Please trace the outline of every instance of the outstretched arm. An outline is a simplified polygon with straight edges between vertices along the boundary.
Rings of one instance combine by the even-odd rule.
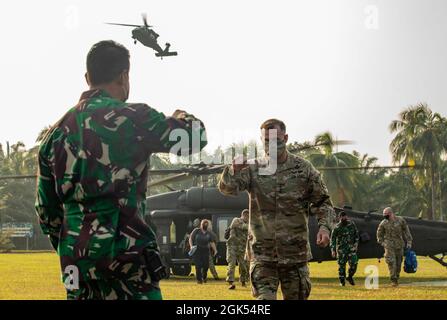
[[[226,166],[221,176],[218,184],[218,188],[221,193],[227,195],[236,195],[242,191],[249,190],[250,186],[251,178],[249,167],[244,167],[240,168],[236,165],[232,165]]]
[[[136,104],[125,107],[133,111],[135,122],[142,135],[150,146],[152,152],[162,152],[173,153],[179,155],[192,154],[200,152],[207,145],[206,136],[206,130],[202,121],[187,112],[177,109],[171,117],[167,117],[162,113],[144,104]]]

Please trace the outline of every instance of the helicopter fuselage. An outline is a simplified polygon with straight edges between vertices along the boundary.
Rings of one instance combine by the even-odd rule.
[[[189,226],[195,218],[211,220],[213,229],[218,237],[217,250],[218,248],[217,264],[226,264],[226,246],[224,235],[226,228],[230,225],[233,218],[240,216],[240,212],[249,206],[248,196],[245,192],[236,197],[224,196],[215,188],[195,188],[156,195],[148,198],[147,207],[150,211],[151,222],[156,226],[158,240],[161,252],[167,262],[173,269],[174,274],[187,274],[190,269],[190,260],[184,250],[184,243],[182,244],[185,234],[191,231]],[[444,258],[436,258],[437,254],[447,254],[447,223],[443,222],[428,221],[405,217],[407,221],[413,236],[413,248],[419,256],[429,256],[446,267],[447,265]],[[381,214],[355,211],[350,209],[344,209],[348,214],[351,220],[355,222],[359,230],[361,240],[360,241],[358,254],[360,259],[377,258],[383,257],[383,248],[376,242],[376,230],[383,218]],[[318,225],[315,217],[309,217],[309,236],[313,261],[321,262],[333,259],[329,248],[320,249],[316,244],[316,235],[318,231]],[[335,210],[340,211],[340,207]]]
[[[139,27],[132,30],[132,38],[147,47],[149,47],[157,51],[158,52],[163,52],[162,48],[158,45],[157,40],[159,36],[158,34],[151,29],[143,26],[144,27]]]

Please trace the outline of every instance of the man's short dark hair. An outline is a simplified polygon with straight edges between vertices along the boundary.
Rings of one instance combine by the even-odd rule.
[[[347,213],[344,211],[340,211],[339,215],[340,217],[347,216]]]
[[[279,126],[282,131],[285,132],[286,132],[286,126],[284,122],[280,120],[276,119],[269,119],[265,121],[264,121],[262,125],[261,126],[261,130],[263,129],[267,130],[276,128],[275,127],[275,126]]]
[[[101,41],[93,45],[87,56],[87,70],[91,86],[92,85],[99,85],[109,83],[116,79],[123,71],[129,70],[130,66],[130,61],[129,63],[130,56],[129,51],[123,45],[111,40]]]

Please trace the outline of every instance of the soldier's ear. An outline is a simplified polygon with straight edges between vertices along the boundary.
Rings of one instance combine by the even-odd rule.
[[[285,144],[286,143],[288,142],[288,134],[285,134],[284,137]]]
[[[118,78],[118,84],[121,85],[127,84],[129,81],[129,72],[130,71],[126,70],[122,72]]]
[[[85,79],[89,87],[91,84],[88,72],[86,72],[85,75]]]

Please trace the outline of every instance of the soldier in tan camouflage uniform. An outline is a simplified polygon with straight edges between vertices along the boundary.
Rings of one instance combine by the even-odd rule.
[[[247,254],[250,261],[250,276],[253,294],[258,299],[276,300],[279,283],[284,299],[307,299],[311,290],[308,262],[311,257],[308,230],[308,222],[309,214],[316,215],[319,226],[316,243],[323,248],[329,244],[329,236],[335,215],[327,189],[319,173],[310,162],[286,151],[287,136],[285,124],[281,121],[272,118],[263,123],[261,127],[266,152],[266,156],[250,163],[243,159],[238,158],[225,168],[219,183],[219,190],[225,195],[235,195],[243,191],[248,191],[250,196],[249,238],[247,248]]]
[[[209,270],[215,280],[220,280],[215,264],[215,258],[217,254],[217,251],[213,256],[212,251],[209,257]],[[212,223],[209,219],[208,221],[209,225],[208,229],[211,234],[213,238],[213,240],[217,249],[217,235],[213,232],[212,227]]]
[[[385,251],[384,256],[389,269],[391,281],[393,286],[398,286],[398,282],[400,274],[404,251],[404,248],[410,249],[412,245],[412,236],[407,223],[404,218],[396,216],[393,212],[391,208],[387,207],[383,212],[384,220],[379,225],[377,232],[377,242],[384,247]]]
[[[240,218],[234,218],[229,228],[230,232],[230,235],[227,241],[227,256],[228,268],[226,281],[230,284],[229,289],[234,290],[236,287],[234,283],[235,279],[235,274],[236,264],[240,265],[239,266],[240,281],[243,287],[245,287],[248,280],[248,264],[245,258],[246,246],[248,238],[248,232],[249,210],[246,209],[242,211]]]

